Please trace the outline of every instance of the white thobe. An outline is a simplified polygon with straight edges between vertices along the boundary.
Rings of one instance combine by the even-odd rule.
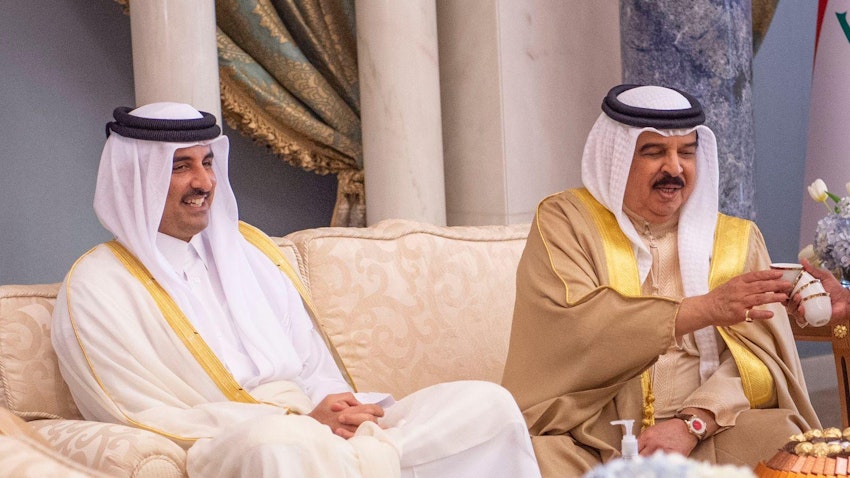
[[[379,476],[456,477],[490,476],[533,477],[540,476],[524,421],[510,394],[496,384],[484,382],[455,382],[422,389],[387,408],[380,428],[368,422],[359,428],[356,437],[347,441],[331,433],[331,429],[304,415],[287,414],[284,406],[305,414],[326,394],[350,391],[318,333],[314,329],[296,291],[289,283],[293,303],[291,343],[280,344],[300,361],[293,376],[262,377],[258,382],[240,356],[249,346],[235,339],[225,320],[218,336],[213,325],[195,324],[215,353],[238,358],[222,360],[245,389],[262,404],[229,402],[165,321],[155,301],[140,282],[134,278],[106,246],[99,246],[80,259],[66,278],[57,301],[52,334],[61,370],[82,413],[89,419],[129,424],[159,432],[188,447],[187,470],[190,476],[306,476],[339,477]],[[198,265],[190,256],[187,280]],[[216,277],[211,266],[208,277]]]

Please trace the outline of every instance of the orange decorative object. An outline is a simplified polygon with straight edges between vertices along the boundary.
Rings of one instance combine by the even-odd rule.
[[[850,429],[827,428],[822,430],[811,430],[801,434],[790,437],[789,442],[766,461],[759,462],[753,473],[759,478],[841,478],[848,477],[848,456],[850,456]]]

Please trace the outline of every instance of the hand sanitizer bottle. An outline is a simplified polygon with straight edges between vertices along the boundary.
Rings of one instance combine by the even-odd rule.
[[[621,441],[621,455],[624,460],[634,460],[638,455],[638,445],[636,437],[634,436],[632,432],[634,420],[628,419],[621,420],[617,420],[609,422],[613,425],[621,425],[625,428],[623,437]]]

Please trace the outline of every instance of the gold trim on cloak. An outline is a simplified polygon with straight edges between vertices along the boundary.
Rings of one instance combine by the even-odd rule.
[[[247,241],[256,247],[270,259],[290,280],[299,293],[312,320],[315,328],[324,341],[343,377],[356,392],[357,387],[334,346],[327,335],[323,327],[319,324],[317,310],[305,286],[296,272],[275,243],[264,233],[256,227],[240,221],[239,226],[240,231]]]
[[[741,274],[746,263],[752,229],[750,222],[736,217],[719,214],[709,277],[709,287],[712,289]],[[775,382],[768,367],[744,344],[744,340],[733,327],[717,327],[719,332],[723,338],[735,361],[740,375],[745,394],[752,408],[760,408],[772,403],[775,395]]]
[[[247,403],[260,403],[240,386],[220,360],[215,355],[173,299],[134,255],[116,240],[105,243],[121,263],[146,289],[155,301],[167,323],[228,400]]]
[[[114,240],[106,243],[127,270],[142,283],[151,295],[168,323],[177,335],[222,392],[229,400],[250,403],[260,403],[241,387],[195,329],[180,308],[137,258],[121,244]],[[239,230],[245,239],[271,260],[280,271],[291,281],[301,297],[316,329],[319,333],[343,376],[356,392],[356,387],[335,348],[318,322],[315,308],[304,285],[295,271],[272,240],[256,227],[240,221]],[[283,406],[289,414],[295,412]]]
[[[608,276],[611,287],[623,295],[637,297],[641,295],[641,289],[637,261],[631,243],[622,231],[615,216],[596,200],[586,188],[582,188],[571,191],[588,209],[601,238],[606,259]],[[641,384],[644,400],[642,426],[644,428],[654,425],[655,421],[654,398],[651,373],[652,367],[643,371],[641,375]]]
[[[70,269],[66,283],[66,306],[68,310],[70,323],[77,341],[80,347],[81,352],[87,363],[94,379],[119,412],[124,416],[127,422],[138,428],[144,429],[167,437],[175,441],[187,444],[193,443],[199,438],[195,437],[186,437],[169,433],[140,422],[127,415],[117,404],[114,398],[110,394],[100,378],[87,352],[76,323],[73,317],[73,312],[71,304],[71,295],[72,293],[70,284],[73,279],[73,273],[79,263],[97,248],[93,248],[88,251],[75,262]]]
[[[610,286],[622,294],[628,296],[641,296],[641,291],[637,262],[632,245],[620,228],[615,216],[593,197],[586,188],[570,190],[587,208],[599,232],[606,258]],[[751,222],[719,213],[708,284],[711,289],[742,273],[746,262],[751,231]],[[770,403],[774,395],[775,382],[768,368],[743,342],[739,334],[730,327],[717,327],[732,355],[740,374],[744,392],[752,408],[759,408]],[[650,368],[641,373],[641,381],[644,398],[643,427],[654,425],[654,398]]]

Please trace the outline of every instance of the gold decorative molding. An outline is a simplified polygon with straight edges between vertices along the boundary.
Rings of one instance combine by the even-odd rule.
[[[848,333],[848,327],[845,325],[836,325],[833,329],[833,336],[839,339],[842,339],[846,337]]]
[[[753,47],[753,56],[755,56],[768,30],[771,23],[778,4],[779,0],[752,0],[752,25]]]
[[[126,15],[129,15],[130,11],[130,9],[129,0],[115,0],[115,2],[122,6],[123,10]]]

